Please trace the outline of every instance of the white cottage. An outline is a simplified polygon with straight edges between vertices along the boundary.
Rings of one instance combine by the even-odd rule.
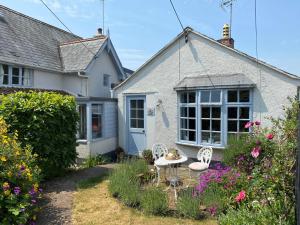
[[[243,127],[248,121],[261,120],[264,125],[269,125],[268,116],[279,117],[282,113],[282,105],[288,104],[287,96],[295,96],[300,85],[300,80],[298,76],[291,74],[252,57],[235,49],[233,39],[227,36],[225,27],[225,36],[219,42],[189,28],[187,28],[143,65],[132,75],[114,89],[118,102],[119,134],[119,145],[125,149],[129,154],[138,155],[145,149],[150,149],[154,143],[163,143],[170,147],[174,147],[183,151],[190,157],[195,158],[199,147],[207,145],[214,147],[214,159],[217,160],[221,158],[223,150],[227,143],[229,135],[234,135],[249,131]]]
[[[78,136],[78,149],[79,157],[83,158],[90,155],[103,154],[116,149],[117,145],[117,100],[111,97],[111,88],[126,79],[131,70],[124,70],[111,41],[109,36],[103,35],[101,29],[98,30],[98,34],[92,38],[85,39],[10,9],[4,6],[0,5],[0,92],[5,93],[9,93],[18,90],[37,89],[64,92],[75,96],[80,114],[80,130]]]

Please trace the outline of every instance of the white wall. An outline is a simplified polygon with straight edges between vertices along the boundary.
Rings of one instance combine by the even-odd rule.
[[[77,75],[73,75],[75,74],[69,75],[65,74],[64,73],[62,83],[63,81],[63,89],[71,93],[78,95],[84,96],[88,96],[88,78],[80,77]]]
[[[63,88],[62,79],[63,79],[62,77],[63,75],[59,73],[44,71],[38,70],[34,70],[33,81],[33,86],[34,88],[49,89],[60,90]]]
[[[191,157],[195,157],[198,149],[194,148],[175,144],[177,140],[177,94],[174,88],[183,77],[213,74],[222,74],[243,73],[254,82],[257,86],[254,91],[254,119],[259,119],[261,113],[263,125],[269,125],[270,124],[266,117],[270,116],[279,117],[282,113],[282,105],[288,104],[287,96],[296,96],[297,86],[300,86],[300,80],[293,79],[264,66],[260,66],[261,70],[261,86],[257,66],[255,62],[232,51],[195,34],[189,33],[189,41],[186,45],[183,38],[172,45],[140,71],[126,83],[115,91],[119,102],[118,108],[119,122],[119,145],[126,149],[124,121],[125,116],[124,102],[126,94],[135,93],[144,93],[147,97],[146,103],[148,108],[155,107],[157,98],[162,100],[162,108],[157,108],[155,118],[151,118],[147,117],[147,148],[151,148],[152,144],[158,142],[164,143],[170,147],[176,147],[184,151]],[[219,158],[223,150],[215,150],[214,159]]]
[[[114,65],[110,56],[107,52],[107,50],[104,50],[99,56],[96,60],[95,59],[89,67],[87,73],[88,78],[89,76],[88,83],[88,94],[89,96],[98,97],[110,97],[110,91],[111,87],[109,84],[107,87],[103,86],[103,75],[106,74],[110,75],[110,83],[119,83],[118,74],[118,73]]]

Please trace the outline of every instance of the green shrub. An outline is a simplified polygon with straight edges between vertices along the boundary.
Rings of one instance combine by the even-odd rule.
[[[121,189],[120,190],[119,196],[122,202],[126,205],[131,207],[135,207],[139,206],[140,202],[140,185],[137,179],[133,180],[127,180],[123,183],[121,184],[123,185]]]
[[[149,170],[145,160],[135,159],[130,159],[123,162],[114,169],[109,178],[109,187],[108,187],[111,194],[115,197],[120,197],[123,188],[127,188],[125,186],[132,182],[134,185],[138,181],[140,186],[139,174],[147,174]],[[123,194],[125,193],[124,191]]]
[[[10,126],[9,128],[10,132],[17,130],[19,135],[19,139],[23,147],[28,144],[33,147],[33,152],[39,154],[38,161],[43,173],[48,177],[50,176],[54,176],[62,172],[66,168],[75,163],[76,155],[76,139],[78,115],[76,108],[75,98],[71,96],[64,96],[59,94],[47,92],[31,92],[27,93],[21,92],[16,93],[3,96],[1,105],[0,106],[0,113]]]
[[[149,188],[144,191],[141,198],[141,205],[142,209],[146,214],[159,215],[165,215],[167,212],[168,208],[168,204],[167,195],[162,189],[158,188]]]
[[[104,155],[99,154],[96,156],[90,156],[86,159],[83,161],[82,166],[84,168],[90,168],[94,167],[98,165],[103,165],[108,163],[112,160],[109,157]]]
[[[29,146],[22,148],[17,140],[17,134],[8,134],[7,127],[3,119],[0,117],[0,224],[4,225],[19,224],[24,224],[32,222],[34,221],[38,210],[37,201],[40,197],[41,191],[39,188],[40,174],[40,170],[36,162],[36,155],[33,155]]]
[[[149,149],[147,149],[143,151],[142,154],[143,158],[145,159],[148,164],[153,164],[154,160],[153,158],[152,151]]]
[[[176,207],[180,215],[181,215],[187,218],[198,219],[201,217],[200,204],[200,200],[199,196],[194,195],[194,193],[193,189],[189,189],[179,192],[179,195]]]

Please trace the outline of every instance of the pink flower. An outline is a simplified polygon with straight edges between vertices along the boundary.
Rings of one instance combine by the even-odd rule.
[[[268,140],[272,140],[274,137],[275,136],[271,133],[270,133],[266,135],[266,137]]]
[[[255,125],[259,126],[260,124],[261,126],[261,122],[259,121],[255,121],[255,123],[254,121]]]
[[[248,122],[245,124],[245,128],[249,128],[253,126],[255,124],[252,122]]]
[[[239,192],[235,199],[237,201],[235,202],[240,202],[244,200],[246,197],[246,193],[243,189],[241,192]]]
[[[217,207],[213,206],[214,207],[209,208],[209,213],[210,211],[211,216],[215,216],[217,211]]]
[[[259,156],[261,149],[261,147],[257,146],[254,148],[253,149],[251,152],[251,154],[253,158],[257,158]]]

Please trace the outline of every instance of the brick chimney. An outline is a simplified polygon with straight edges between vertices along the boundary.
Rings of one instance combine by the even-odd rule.
[[[234,38],[233,40],[230,36],[230,26],[228,24],[224,24],[223,29],[223,38],[217,41],[220,43],[228,47],[233,48],[234,48]]]

